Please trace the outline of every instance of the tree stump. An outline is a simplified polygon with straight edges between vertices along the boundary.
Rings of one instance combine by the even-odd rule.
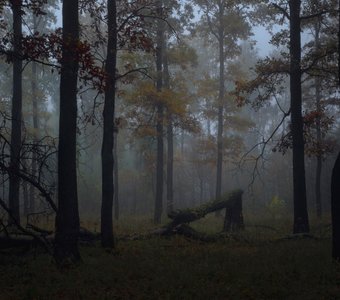
[[[239,190],[237,190],[230,194],[230,195],[226,208],[224,223],[223,230],[226,232],[238,231],[244,229],[244,224],[242,208],[242,197],[243,191]]]

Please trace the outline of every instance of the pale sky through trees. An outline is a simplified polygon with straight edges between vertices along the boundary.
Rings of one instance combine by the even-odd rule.
[[[254,31],[254,35],[253,38],[256,42],[256,48],[258,49],[259,53],[259,55],[263,57],[270,54],[270,53],[273,49],[273,46],[269,43],[270,39],[270,35],[266,30],[264,27],[255,27],[253,31]]]

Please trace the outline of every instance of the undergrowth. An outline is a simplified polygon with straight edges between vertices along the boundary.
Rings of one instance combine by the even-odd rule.
[[[340,299],[340,267],[331,261],[329,229],[326,223],[312,225],[314,238],[293,239],[285,238],[290,222],[262,223],[263,227],[255,227],[254,219],[244,232],[227,237],[213,243],[204,243],[187,239],[180,236],[132,241],[120,241],[114,251],[105,251],[97,245],[81,246],[83,263],[67,270],[60,271],[49,256],[42,254],[34,255],[34,251],[21,255],[13,255],[9,253],[0,255],[0,299],[156,299],[266,299],[270,300],[281,299],[303,300]],[[124,221],[114,225],[120,235],[142,233],[154,227],[150,220],[140,219],[133,222]],[[198,230],[214,233],[220,231],[223,220],[211,216],[200,221],[193,226]]]

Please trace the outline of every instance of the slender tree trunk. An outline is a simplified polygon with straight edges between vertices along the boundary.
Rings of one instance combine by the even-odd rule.
[[[173,181],[173,171],[174,153],[173,132],[173,127],[172,116],[168,116],[167,133],[167,146],[168,150],[167,157],[167,211],[170,212],[174,210],[174,202]]]
[[[317,217],[321,219],[322,213],[322,204],[321,185],[322,163],[322,154],[320,150],[321,148],[322,142],[321,125],[321,121],[319,115],[316,120],[316,133],[317,145],[318,149],[316,157],[316,172],[315,189],[316,199],[315,197],[316,213]],[[314,81],[315,85],[315,90],[316,108],[317,112],[321,113],[321,81],[319,77],[316,77]],[[316,50],[320,50],[320,40],[319,36],[320,30],[320,20],[314,25],[315,35],[315,46]]]
[[[340,258],[340,153],[339,153],[333,168],[331,182],[331,201],[332,221],[332,257],[338,261]]]
[[[318,117],[316,121],[317,140],[318,150],[316,158],[317,165],[316,168],[316,179],[315,183],[316,203],[316,214],[318,218],[321,218],[322,214],[322,203],[321,186],[322,164],[322,154],[320,150],[321,145],[322,143],[321,124],[320,117]],[[321,113],[321,102],[320,104],[321,98],[321,83],[319,78],[318,77],[315,81],[316,95],[316,101],[317,111]]]
[[[33,136],[33,142],[34,148],[33,146],[32,161],[32,175],[35,176],[37,172],[37,156],[36,149],[38,138],[39,127],[38,106],[37,83],[37,64],[34,62],[31,63],[32,71],[31,87],[32,93],[33,118],[33,127],[34,131]],[[33,212],[35,208],[35,191],[33,186],[31,184],[29,191],[29,193],[30,211]],[[36,32],[37,28],[36,16],[33,16],[34,31]]]
[[[58,211],[56,217],[56,222],[55,245],[54,256],[57,263],[61,266],[71,263],[77,262],[81,260],[78,249],[79,223],[77,184],[76,155],[77,104],[77,82],[78,62],[76,49],[79,39],[78,4],[78,0],[69,0],[63,2],[62,10],[63,22],[63,37],[64,45],[62,51],[61,73],[60,86],[60,108],[59,131],[58,160]]]
[[[117,131],[114,136],[115,137],[114,148],[114,208],[115,220],[119,221],[119,216],[120,212],[119,208],[119,176],[118,157],[118,131]]]
[[[33,142],[34,148],[33,146],[32,161],[32,175],[36,177],[37,171],[37,155],[36,150],[37,152],[36,146],[37,148],[38,134],[39,129],[38,112],[38,107],[37,90],[36,86],[37,80],[37,67],[35,62],[33,62],[32,65],[32,79],[31,83],[32,93],[33,115],[33,127],[34,131],[33,138]],[[31,184],[29,191],[30,196],[29,197],[30,207],[30,211],[33,212],[35,208],[35,191],[33,186]]]
[[[174,210],[173,187],[173,163],[174,157],[173,159],[174,154],[173,131],[173,118],[172,113],[168,108],[167,115],[167,211],[168,213]],[[164,76],[164,86],[166,89],[170,89],[170,79],[168,61],[168,56],[167,51],[166,42],[164,42],[163,64],[164,72],[163,70]]]
[[[20,202],[19,198],[20,180],[16,175],[19,171],[20,167],[21,134],[22,118],[22,62],[21,58],[22,38],[22,18],[21,14],[22,4],[21,0],[16,1],[12,0],[11,3],[13,14],[13,35],[14,37],[13,50],[15,54],[13,60],[13,87],[12,110],[12,122],[11,139],[10,162],[12,172],[9,175],[9,208],[11,211],[14,218],[20,223]]]
[[[304,149],[303,124],[302,109],[301,75],[301,39],[300,12],[301,0],[289,0],[290,12],[290,80],[291,102],[291,120],[292,128],[293,150],[293,176],[294,222],[293,233],[304,233],[309,232],[309,224],[307,206],[305,174]]]
[[[116,74],[117,42],[116,3],[115,0],[107,0],[108,30],[108,34],[107,55],[105,68],[108,78],[105,94],[103,117],[104,122],[103,129],[102,156],[102,196],[101,219],[101,242],[103,247],[114,247],[113,224],[113,212],[112,214],[114,195],[114,158],[113,154],[114,148],[114,120],[115,98],[115,78]]]
[[[218,108],[218,121],[217,144],[217,164],[216,187],[216,194],[215,196],[217,200],[221,197],[222,187],[222,176],[223,154],[223,105],[225,93],[225,88],[224,84],[225,78],[225,65],[224,42],[224,29],[222,25],[223,21],[224,9],[222,4],[220,4],[219,11],[220,26],[219,29],[219,41],[218,39],[219,47],[219,85]]]
[[[338,261],[340,260],[340,151],[335,162],[332,172],[331,185],[331,204],[332,226],[332,258]],[[339,0],[338,9],[339,7],[338,22],[338,65],[338,89],[340,89],[340,2]]]
[[[157,151],[156,174],[156,194],[154,216],[154,223],[157,224],[161,223],[161,219],[163,208],[163,186],[164,150],[163,132],[164,112],[164,107],[162,102],[158,99],[157,108],[157,118],[156,122],[157,142]],[[157,38],[156,59],[157,81],[157,91],[161,92],[163,85],[162,62],[163,58],[164,30],[164,25],[162,20],[158,19]],[[157,6],[158,16],[162,16],[162,0],[157,1]]]
[[[337,48],[338,52],[338,86],[339,84],[338,88],[340,89],[340,0],[338,3],[338,50]]]

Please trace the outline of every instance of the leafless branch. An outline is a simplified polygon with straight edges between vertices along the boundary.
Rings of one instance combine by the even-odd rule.
[[[239,166],[246,161],[246,159],[249,155],[251,153],[257,148],[261,145],[261,152],[256,156],[252,158],[250,159],[254,161],[256,161],[255,162],[252,174],[252,179],[249,185],[249,186],[253,185],[253,184],[260,173],[258,168],[260,160],[264,160],[264,153],[267,146],[269,142],[273,139],[275,135],[278,131],[287,117],[290,115],[291,110],[289,108],[289,112],[284,113],[282,118],[275,128],[271,133],[269,137],[256,144],[241,157],[239,164]]]
[[[275,3],[271,3],[272,6],[278,10],[289,20],[290,20],[290,16],[286,9],[285,9],[277,4]]]

